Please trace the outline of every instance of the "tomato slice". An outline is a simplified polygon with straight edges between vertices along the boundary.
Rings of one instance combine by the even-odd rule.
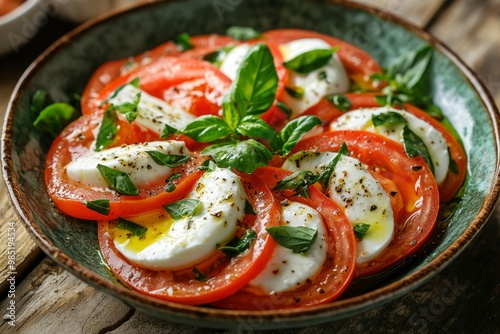
[[[349,75],[354,81],[361,84],[365,87],[374,90],[378,90],[382,87],[377,87],[375,82],[369,78],[373,73],[382,73],[382,69],[374,58],[364,51],[358,48],[353,45],[335,37],[312,31],[297,29],[277,29],[268,31],[264,33],[264,38],[272,41],[277,44],[283,44],[294,40],[306,38],[316,38],[321,39],[333,46],[339,46],[337,53]]]
[[[218,251],[209,259],[195,266],[209,278],[206,282],[200,282],[196,280],[192,268],[177,271],[163,270],[158,271],[140,268],[128,262],[116,249],[112,240],[112,231],[108,221],[100,221],[98,230],[100,247],[104,258],[113,272],[124,284],[141,293],[165,300],[179,303],[192,305],[210,303],[233,294],[255,277],[264,267],[271,255],[275,245],[274,241],[265,230],[268,227],[276,224],[279,213],[278,208],[269,189],[255,175],[239,174],[246,189],[247,197],[257,215],[246,215],[243,224],[254,230],[258,236],[250,249],[239,255],[230,259],[222,252]]]
[[[175,181],[176,189],[172,192],[164,192],[165,181],[146,189],[140,189],[139,196],[130,196],[120,195],[110,190],[86,187],[71,180],[66,173],[65,167],[73,160],[89,152],[94,138],[93,133],[100,123],[99,113],[92,115],[84,115],[72,123],[55,139],[47,156],[45,178],[48,193],[57,208],[66,214],[76,218],[93,220],[98,219],[114,219],[120,216],[128,216],[157,209],[163,205],[183,198],[192,187],[202,173],[196,169],[204,159],[195,154],[185,166],[173,169],[174,173],[182,172],[182,177]],[[154,140],[158,140],[158,136],[152,132],[146,131],[124,120],[120,120],[119,131],[111,147]],[[110,201],[110,211],[108,215],[103,215],[87,208],[86,202],[105,198]]]
[[[381,184],[391,197],[402,201],[402,205],[391,199],[391,204],[393,208],[395,225],[393,240],[386,249],[375,258],[357,267],[356,275],[361,276],[373,274],[389,267],[416,251],[430,235],[436,220],[439,208],[439,196],[438,187],[431,172],[421,157],[413,158],[408,158],[401,144],[388,140],[382,136],[368,132],[358,131],[332,131],[308,138],[298,143],[292,153],[304,150],[321,152],[330,151],[337,152],[345,141],[351,156],[358,159],[367,166],[370,173],[378,180],[387,180]]]
[[[259,311],[295,308],[315,305],[331,301],[339,297],[347,287],[354,276],[356,256],[356,242],[351,225],[339,207],[314,187],[310,187],[310,198],[298,197],[292,197],[292,192],[273,192],[279,201],[288,199],[302,203],[315,209],[322,215],[327,227],[329,237],[327,258],[320,273],[313,279],[311,283],[294,290],[269,295],[264,293],[255,287],[248,286],[244,287],[232,296],[214,303],[215,306],[231,309],[260,310]],[[273,188],[280,180],[292,173],[279,168],[267,167],[261,167],[256,172],[269,188]]]
[[[458,169],[458,173],[449,171],[444,182],[439,185],[440,199],[443,202],[451,201],[464,182],[467,171],[467,158],[463,147],[455,136],[449,132],[443,124],[422,110],[410,104],[405,104],[404,109],[422,120],[430,124],[441,133],[446,141],[450,151],[451,158],[456,162]],[[345,113],[337,108],[331,103],[323,98],[319,103],[304,112],[307,115],[314,115],[320,118],[324,124],[327,124],[335,119]],[[352,103],[350,110],[354,110],[362,108],[367,108],[380,107],[380,105],[376,100],[376,93],[351,93],[344,96]]]

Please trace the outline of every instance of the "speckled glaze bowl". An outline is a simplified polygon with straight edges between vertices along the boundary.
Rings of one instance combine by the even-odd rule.
[[[41,248],[54,260],[73,274],[89,284],[110,294],[143,312],[172,321],[207,327],[250,329],[296,327],[335,320],[368,310],[404,294],[422,284],[443,268],[460,253],[485,223],[493,208],[499,193],[499,153],[498,112],[484,86],[459,58],[432,37],[406,22],[374,9],[339,1],[313,2],[298,0],[256,0],[234,1],[188,0],[149,4],[108,17],[95,20],[78,28],[58,41],[36,60],[23,76],[12,97],[5,119],[2,144],[3,173],[14,205],[23,223]],[[66,92],[81,92],[93,71],[103,62],[140,53],[185,31],[193,35],[215,32],[222,33],[232,25],[251,26],[259,30],[283,27],[292,27],[310,29],[337,36],[366,50],[385,66],[396,57],[425,43],[433,44],[435,51],[431,68],[433,97],[461,136],[469,159],[469,179],[463,200],[457,205],[455,214],[451,218],[439,224],[432,239],[423,250],[382,280],[368,282],[358,291],[349,291],[342,299],[329,304],[303,309],[282,311],[266,310],[255,312],[223,310],[202,306],[184,306],[150,298],[125,288],[106,269],[99,257],[96,224],[63,216],[55,209],[46,193],[43,174],[46,154],[51,140],[31,126],[35,118],[29,108],[30,97],[38,89],[45,89],[57,100],[64,100]]]

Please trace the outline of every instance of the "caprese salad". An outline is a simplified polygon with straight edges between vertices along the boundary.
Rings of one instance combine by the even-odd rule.
[[[402,57],[384,71],[369,54],[342,40],[313,31],[282,29],[260,33],[250,28],[231,27],[226,35],[192,36],[185,34],[140,55],[103,64],[91,77],[78,105],[50,103],[48,95],[40,90],[32,98],[32,108],[40,114],[33,125],[56,137],[47,156],[45,176],[47,191],[57,209],[70,216],[98,222],[98,238],[104,260],[119,280],[138,292],[168,301],[191,305],[210,304],[216,307],[253,310],[306,307],[338,299],[355,277],[368,277],[392,267],[419,249],[432,232],[441,204],[458,197],[466,175],[467,160],[459,138],[425,92],[425,74],[433,52],[427,45]]]

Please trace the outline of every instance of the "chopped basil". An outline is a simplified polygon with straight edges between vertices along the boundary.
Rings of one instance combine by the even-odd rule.
[[[246,229],[242,236],[240,237],[235,236],[229,243],[223,246],[217,244],[217,248],[224,252],[224,253],[230,257],[233,257],[243,253],[248,249],[249,249],[254,240],[257,238],[256,232],[251,229]]]
[[[110,211],[110,204],[109,200],[103,199],[100,199],[92,201],[87,201],[85,204],[87,208],[91,210],[104,215],[108,215]]]
[[[245,202],[244,213],[247,214],[255,215],[256,214],[254,209],[249,201],[246,198]]]
[[[327,96],[326,99],[331,103],[338,109],[343,112],[347,111],[352,107],[352,103],[351,102],[346,96],[342,95],[335,95],[331,96]]]
[[[232,38],[239,41],[244,41],[259,38],[262,36],[261,33],[258,32],[252,28],[248,27],[244,27],[234,26],[227,29],[226,33]]]
[[[325,190],[326,190],[328,186],[331,177],[335,168],[342,156],[342,155],[349,156],[349,152],[345,142],[343,142],[341,147],[338,153],[332,160],[324,171],[318,175],[317,179],[318,181],[321,185],[324,191]]]
[[[42,90],[37,90],[32,96],[30,102],[30,109],[33,113],[37,115],[50,104],[50,98],[47,92]]]
[[[409,127],[405,125],[403,132],[403,141],[405,150],[408,157],[413,158],[418,156],[422,156],[432,172],[434,174],[434,167],[432,159],[426,146],[422,139],[412,131]]]
[[[291,97],[299,99],[303,97],[304,93],[304,88],[300,87],[289,87],[285,86],[285,89],[286,91]]]
[[[312,245],[317,237],[318,233],[317,229],[314,229],[303,226],[272,226],[265,229],[273,238],[278,244],[286,248],[291,249],[295,253],[306,253]]]
[[[333,53],[337,51],[336,47],[331,49],[319,49],[313,50],[303,53],[292,59],[283,63],[285,67],[294,71],[301,74],[305,74],[309,73],[326,65],[332,57]]]
[[[100,103],[99,107],[102,107],[112,99],[118,95],[121,90],[123,90],[124,87],[128,85],[131,85],[136,88],[140,88],[139,83],[139,77],[135,77],[131,82],[124,84],[120,85],[117,89],[115,89],[111,95]]]
[[[49,133],[52,137],[57,137],[62,130],[69,124],[80,116],[80,112],[68,103],[58,102],[60,103],[54,103],[49,105],[42,110],[32,125],[39,130]]]
[[[115,111],[111,105],[104,111],[103,117],[96,140],[95,149],[96,151],[100,151],[110,145],[113,141],[118,131],[118,117]]]
[[[117,227],[120,229],[123,229],[132,232],[132,235],[134,235],[140,238],[142,238],[147,231],[149,229],[133,222],[122,218],[119,218],[119,223]]]
[[[201,201],[194,199],[185,199],[163,206],[166,211],[176,220],[186,217],[193,216],[201,209],[203,205]]]
[[[282,111],[286,114],[287,118],[290,118],[292,115],[292,109],[287,105],[283,102],[278,100],[276,103],[276,106]]]
[[[292,189],[295,191],[294,196],[301,196],[305,198],[310,198],[310,193],[309,186],[317,182],[317,176],[313,172],[306,170],[301,170],[303,171],[298,171],[288,176],[287,176],[277,183],[273,190],[283,190]]]
[[[161,137],[162,138],[166,138],[172,134],[174,134],[178,132],[178,130],[167,124],[165,124],[165,126],[162,132]]]
[[[402,109],[404,109],[404,103],[408,101],[408,100],[405,95],[401,94],[394,95],[393,93],[386,95],[379,95],[375,96],[375,99],[377,103],[381,106],[396,106]]]
[[[275,153],[280,154],[282,157],[288,154],[302,137],[306,133],[316,126],[322,124],[321,120],[315,116],[302,116],[295,119],[286,124],[284,128],[271,140],[271,146]]]
[[[196,281],[203,282],[207,281],[208,277],[202,273],[195,267],[193,267],[192,272],[194,273]]]
[[[390,112],[381,113],[376,115],[372,115],[372,122],[375,127],[388,124],[396,125],[399,124],[406,124],[408,123],[406,119],[399,113],[398,112],[388,111]]]
[[[449,169],[452,173],[457,174],[459,173],[459,168],[457,162],[454,160],[453,159],[450,150],[449,146],[448,148],[449,164]]]
[[[173,41],[181,52],[195,48],[191,41],[190,35],[187,33],[182,33],[174,38]]]
[[[217,166],[213,160],[207,159],[209,160],[205,160],[198,168],[198,169],[203,171],[204,170],[209,171],[207,172],[212,172],[216,170]]]
[[[363,223],[359,223],[354,225],[353,226],[354,234],[359,241],[363,240],[363,239],[366,235],[371,225]]]
[[[126,195],[135,196],[139,195],[139,190],[132,182],[130,178],[127,173],[106,166],[98,163],[97,168],[101,175],[110,188],[116,191],[121,194]]]
[[[165,192],[173,192],[176,188],[176,186],[174,182],[173,181],[180,178],[182,175],[182,173],[173,173],[167,180],[167,182],[164,188]]]
[[[327,79],[327,75],[326,71],[322,71],[318,73],[318,80],[325,80]]]
[[[190,156],[178,155],[168,155],[158,151],[146,151],[147,154],[159,165],[166,166],[172,168],[178,167],[183,164],[187,162],[190,158]]]
[[[125,102],[119,105],[110,104],[110,108],[111,108],[115,110],[124,115],[128,122],[130,123],[134,121],[136,119],[137,115],[138,104],[139,104],[142,92],[138,92],[135,97],[132,103],[128,102]]]

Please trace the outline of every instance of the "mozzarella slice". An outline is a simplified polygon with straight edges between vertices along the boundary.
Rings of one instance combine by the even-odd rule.
[[[299,87],[304,90],[303,96],[299,98],[295,98],[286,92],[284,95],[284,101],[293,111],[292,117],[296,117],[306,110],[319,102],[324,96],[335,94],[342,94],[348,91],[350,83],[347,73],[338,56],[334,53],[329,62],[324,66],[306,74],[300,74],[290,70],[285,87],[295,88]],[[306,52],[319,49],[331,49],[331,46],[326,42],[320,39],[314,38],[308,38],[295,40],[279,46],[285,62],[290,60]],[[320,78],[321,73],[325,78]]]
[[[220,70],[228,77],[232,80],[236,79],[237,71],[242,61],[247,54],[251,48],[249,44],[241,44],[234,47],[227,53],[222,61],[220,66]]]
[[[139,92],[141,95],[137,110],[137,118],[133,121],[136,123],[159,134],[163,132],[166,124],[176,129],[181,129],[190,123],[195,119],[195,116],[179,108],[169,105],[164,101],[149,94],[131,85],[125,85],[114,97],[109,100],[109,102],[116,105],[120,105],[124,103],[132,103]]]
[[[312,280],[321,270],[327,255],[328,246],[326,240],[326,231],[322,218],[318,212],[309,206],[296,202],[288,202],[286,206],[282,205],[281,210],[282,216],[281,225],[294,226],[303,226],[318,230],[318,234],[308,251],[304,254],[293,253],[292,250],[279,245],[276,246],[271,258],[261,273],[248,284],[257,287],[269,294],[292,290],[305,284],[308,280]]]
[[[66,166],[66,170],[68,177],[72,180],[81,184],[82,186],[107,188],[108,186],[97,168],[98,163],[99,164],[124,172],[128,175],[136,187],[145,187],[166,179],[172,174],[172,169],[166,166],[158,165],[146,151],[155,151],[163,153],[167,155],[190,155],[189,151],[186,147],[184,142],[178,141],[156,141],[142,144],[135,144],[108,149],[98,152],[94,152],[81,156],[70,163]]]
[[[389,107],[359,109],[346,113],[330,124],[330,130],[363,130],[377,133],[403,144],[403,137],[402,135],[405,124],[393,124],[383,125],[375,127],[372,122],[372,116],[388,112],[395,112],[403,116],[407,121],[407,125],[414,133],[420,137],[425,144],[431,157],[434,167],[434,175],[438,184],[440,184],[445,180],[449,167],[449,156],[447,143],[441,133],[430,124],[420,119],[411,113]]]
[[[357,264],[362,264],[376,257],[392,240],[394,228],[394,219],[390,199],[382,187],[359,160],[342,155],[334,169],[328,185],[327,194],[335,203],[344,208],[344,212],[352,226],[362,223],[371,225],[363,239],[358,242],[357,253]],[[286,160],[282,168],[292,171],[309,170],[316,174],[323,172],[338,153],[326,152],[322,153],[316,152],[302,151],[293,155]]]
[[[128,231],[124,230],[115,232],[114,244],[121,254],[134,263],[144,268],[157,269],[180,269],[194,265],[208,258],[216,249],[216,245],[229,241],[234,235],[237,227],[237,223],[243,219],[246,196],[244,188],[239,177],[228,169],[217,168],[214,172],[206,172],[186,198],[197,199],[202,203],[202,207],[195,215],[175,220],[168,215],[165,211],[153,213],[138,217],[131,217],[127,219],[149,228],[146,233],[141,239],[136,236],[127,237]]]

